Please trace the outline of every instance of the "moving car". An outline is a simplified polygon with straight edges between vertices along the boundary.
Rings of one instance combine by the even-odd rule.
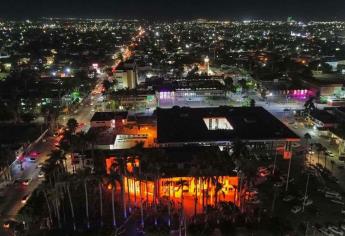
[[[30,197],[30,195],[28,194],[24,196],[21,201],[22,204],[26,204],[27,201]]]
[[[17,221],[13,220],[6,220],[5,222],[4,220],[3,227],[5,229],[13,228],[19,224]]]
[[[22,185],[27,186],[30,184],[31,180],[32,179],[25,179],[22,181]]]
[[[12,222],[8,221],[5,221],[3,224],[3,228],[7,229],[10,228],[10,223]]]

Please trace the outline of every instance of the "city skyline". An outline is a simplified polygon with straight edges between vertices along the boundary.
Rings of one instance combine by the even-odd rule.
[[[79,0],[70,1],[64,0],[57,2],[51,0],[45,1],[12,1],[0,0],[1,8],[0,10],[1,18],[9,18],[20,19],[46,17],[79,17],[84,18],[88,17],[93,18],[136,18],[152,20],[164,20],[206,18],[221,20],[249,20],[253,19],[272,20],[283,20],[289,17],[299,20],[305,21],[314,20],[345,20],[345,2],[340,0],[332,1],[332,4],[327,4],[323,1],[317,1],[307,0],[301,1],[291,0],[280,2],[269,0],[265,0],[258,2],[251,0],[233,2],[221,0],[216,0],[211,2],[197,1],[192,0],[188,1],[176,0],[178,1],[161,1],[157,0],[141,1],[119,2],[108,0],[102,0],[98,1],[92,0],[86,2]]]

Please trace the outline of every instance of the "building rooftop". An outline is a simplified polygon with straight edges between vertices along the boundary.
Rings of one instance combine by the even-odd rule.
[[[230,142],[238,139],[248,141],[283,140],[298,141],[299,137],[276,118],[262,107],[231,107],[224,106],[215,108],[202,108],[176,107],[169,109],[157,109],[157,141],[161,144],[175,143],[194,144],[204,142],[209,143]]]
[[[327,111],[325,110],[318,110],[316,109],[310,113],[310,115],[312,118],[321,122],[324,124],[335,124],[337,119],[336,118],[336,117]]]
[[[161,91],[167,91],[186,90],[221,90],[225,89],[224,85],[222,84],[217,80],[209,79],[210,80],[203,79],[205,80],[185,80],[165,81],[159,87],[158,85],[158,90]]]
[[[337,111],[345,114],[345,107],[337,107],[336,109]]]
[[[148,158],[143,162],[142,171],[143,175],[155,172],[153,167],[155,162],[159,162],[161,177],[163,178],[195,176],[213,176],[217,175],[232,176],[236,176],[236,172],[231,171],[235,169],[235,164],[229,160],[225,166],[224,163],[224,159],[229,158],[227,152],[221,152],[218,147],[184,147],[183,149],[177,148],[144,149],[143,151]],[[212,166],[209,165],[212,161]]]
[[[91,122],[94,121],[108,121],[114,119],[126,119],[128,115],[128,112],[126,111],[122,112],[98,112],[94,113],[93,117],[91,118]]]

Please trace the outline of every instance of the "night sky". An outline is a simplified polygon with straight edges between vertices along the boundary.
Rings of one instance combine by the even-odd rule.
[[[250,19],[263,19],[267,20],[284,19],[290,16],[297,20],[345,20],[345,0],[243,0],[197,0],[110,0],[0,0],[0,18],[18,18],[22,19],[46,16],[63,17],[89,17],[142,18],[154,20],[157,19],[167,20],[172,19],[191,19],[201,17],[213,19],[235,19],[239,20]]]

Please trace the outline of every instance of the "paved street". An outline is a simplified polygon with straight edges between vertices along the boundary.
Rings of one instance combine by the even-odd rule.
[[[30,179],[31,181],[28,186],[25,186],[21,183],[12,184],[6,187],[6,193],[5,198],[1,201],[0,206],[0,212],[1,216],[0,221],[1,226],[7,219],[14,219],[17,214],[24,204],[21,203],[22,198],[27,195],[30,194],[38,187],[42,180],[38,176],[39,171],[38,164],[43,162],[50,157],[48,157],[53,147],[54,139],[55,138],[51,137],[46,139],[46,142],[40,142],[33,146],[33,151],[40,153],[37,157],[35,162],[30,162],[27,157],[23,163],[23,170],[21,170],[20,164],[16,163],[12,164],[11,172],[12,171],[13,180],[18,179]],[[2,227],[0,229],[0,235],[6,235]]]
[[[35,162],[30,161],[30,157],[25,157],[22,166],[16,161],[11,165],[11,172],[13,180],[20,179],[27,179],[31,180],[27,187],[20,183],[12,184],[6,187],[6,193],[4,199],[0,203],[0,225],[2,225],[4,221],[11,219],[15,219],[19,211],[24,205],[21,201],[24,196],[29,195],[37,188],[43,179],[38,177],[40,170],[38,167],[39,163],[44,163],[44,161],[48,159],[51,152],[55,147],[55,137],[46,137],[44,141],[42,140],[32,146],[32,152],[37,152],[38,154]],[[94,95],[89,94],[84,100],[77,112],[69,116],[60,116],[58,120],[59,124],[65,125],[68,119],[74,117],[78,122],[86,124],[79,129],[87,130],[89,121],[93,113],[92,111],[95,106],[94,101],[101,95],[98,90],[104,78],[103,74],[98,80],[95,88]],[[0,235],[11,235],[10,232],[5,232],[2,226],[0,228]]]

